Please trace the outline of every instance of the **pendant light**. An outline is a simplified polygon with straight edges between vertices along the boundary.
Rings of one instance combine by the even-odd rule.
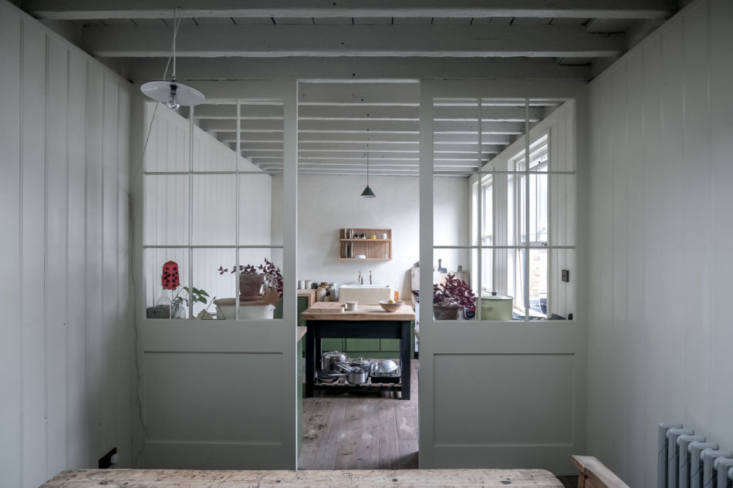
[[[180,19],[177,18],[177,10],[174,10],[174,23],[172,41],[172,75],[170,81],[154,81],[146,83],[141,86],[142,93],[155,101],[166,104],[171,110],[177,110],[181,106],[194,106],[205,102],[205,96],[199,91],[189,86],[176,81],[176,46],[177,34],[180,23]]]
[[[366,185],[364,189],[361,194],[361,198],[375,198],[375,194],[369,185],[369,129],[367,129],[367,140],[366,163]]]

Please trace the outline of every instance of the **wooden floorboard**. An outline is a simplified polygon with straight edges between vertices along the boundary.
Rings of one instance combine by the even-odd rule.
[[[299,461],[300,469],[414,469],[418,467],[418,378],[419,362],[415,360],[412,364],[411,379],[411,399],[404,402],[391,393],[377,393],[367,396],[340,395],[336,396],[322,396],[304,399],[303,411],[304,425],[304,439]]]

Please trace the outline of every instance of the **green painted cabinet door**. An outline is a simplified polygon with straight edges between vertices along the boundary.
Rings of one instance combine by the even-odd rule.
[[[358,352],[362,352],[366,353],[371,352],[378,352],[380,349],[380,339],[370,339],[348,338],[346,341],[346,352],[351,353]]]
[[[400,339],[380,339],[380,352],[399,352],[400,348]]]
[[[345,349],[344,339],[340,338],[327,338],[321,340],[322,350],[323,352],[330,351],[338,351],[343,352]]]
[[[298,303],[298,307],[297,311],[298,317],[298,325],[303,326],[305,325],[305,321],[301,318],[302,314],[308,307],[308,298],[306,297],[298,297],[297,301]]]

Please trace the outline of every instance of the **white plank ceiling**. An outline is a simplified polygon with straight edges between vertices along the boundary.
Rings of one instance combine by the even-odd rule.
[[[367,156],[374,174],[418,174],[418,80],[513,77],[589,79],[594,71],[591,65],[604,67],[679,8],[675,0],[264,0],[20,0],[21,8],[48,22],[136,83],[160,79],[169,54],[173,16],[183,19],[178,34],[178,79],[185,82],[285,78],[311,80],[301,85],[299,105],[299,164],[302,172],[364,173]],[[466,175],[500,151],[524,130],[524,106],[485,102],[481,114],[481,149],[479,157],[478,102],[445,100],[436,110],[436,170],[450,174]],[[282,169],[282,106],[243,105],[240,127],[242,153],[266,171],[276,172]],[[207,105],[196,110],[196,123],[226,143],[236,143],[236,107],[232,105]],[[544,117],[555,101],[548,106],[533,106],[530,111],[531,124]],[[353,83],[332,82],[347,79]]]

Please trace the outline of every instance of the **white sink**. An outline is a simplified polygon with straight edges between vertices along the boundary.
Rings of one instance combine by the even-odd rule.
[[[344,303],[350,301],[355,301],[362,304],[377,304],[383,300],[389,300],[392,296],[392,292],[389,285],[366,284],[344,284],[339,287],[339,302]]]

